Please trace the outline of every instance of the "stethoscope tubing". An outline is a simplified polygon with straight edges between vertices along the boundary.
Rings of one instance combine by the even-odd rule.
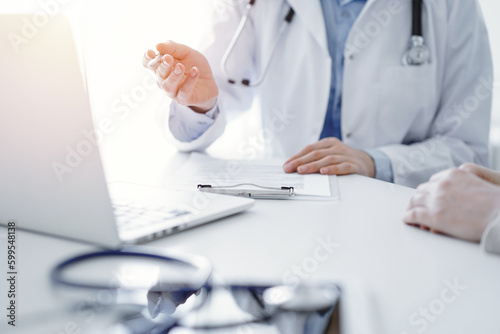
[[[243,30],[245,27],[250,16],[251,11],[257,0],[250,0],[246,6],[243,16],[232,38],[221,59],[221,69],[223,74],[227,77],[230,84],[240,84],[249,87],[256,87],[262,84],[268,72],[279,42],[284,34],[287,27],[292,22],[295,15],[295,12],[291,6],[283,20],[283,22],[279,29],[277,37],[273,42],[271,49],[272,50],[266,61],[260,76],[254,81],[247,78],[243,79],[239,82],[231,77],[227,68],[228,60],[235,48],[235,45],[240,38]]]
[[[63,277],[64,271],[74,265],[86,260],[107,257],[120,257],[127,256],[141,258],[153,259],[190,266],[199,270],[197,274],[199,282],[203,282],[200,286],[204,286],[210,277],[212,272],[212,266],[208,261],[200,257],[177,257],[159,254],[156,252],[142,248],[138,249],[132,247],[116,250],[104,250],[78,255],[65,260],[54,267],[50,275],[51,281],[57,285],[75,288],[80,288],[100,290],[136,290],[140,288],[136,287],[117,286],[94,283],[88,283],[68,280]],[[193,287],[180,287],[175,291],[191,291],[200,287],[197,285]]]
[[[230,74],[227,68],[228,60],[233,52],[236,44],[240,37],[248,21],[252,9],[256,2],[256,0],[250,0],[246,6],[243,16],[231,40],[222,57],[220,65],[222,72],[226,77],[230,84],[240,84],[249,87],[255,87],[261,85],[269,71],[270,66],[278,45],[288,26],[292,21],[295,14],[294,10],[291,6],[286,16],[285,16],[283,24],[280,26],[277,37],[273,42],[271,52],[264,64],[264,67],[260,75],[255,81],[245,78],[240,81],[233,78]],[[423,0],[412,0],[412,33],[410,41],[410,46],[403,58],[403,65],[419,65],[425,62],[412,61],[410,54],[415,40],[419,41],[418,45],[424,45],[423,30],[422,25],[423,16],[422,14]]]
[[[423,0],[413,0],[412,3],[412,36],[419,36],[423,37],[422,24],[422,4]]]

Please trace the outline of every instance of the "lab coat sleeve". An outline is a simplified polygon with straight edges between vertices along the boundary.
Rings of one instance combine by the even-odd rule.
[[[188,107],[179,105],[170,99],[164,98],[157,111],[156,118],[162,132],[166,140],[177,148],[181,152],[201,151],[205,149],[223,133],[225,124],[224,116],[219,115],[217,106],[207,113],[210,115],[202,114],[197,114]],[[170,109],[170,113],[165,111]]]
[[[497,218],[488,225],[483,234],[481,241],[481,246],[486,252],[493,253],[500,255],[500,214]]]
[[[466,162],[473,162],[484,166],[488,165],[488,151],[493,75],[491,54],[487,32],[479,5],[476,0],[458,1],[448,0],[448,18],[448,26],[444,72],[442,80],[441,101],[426,139],[410,145],[391,145],[378,148],[391,158],[395,183],[413,187],[428,180],[431,175],[441,170],[459,165]]]
[[[203,39],[208,46],[201,48],[209,63],[216,81],[219,87],[219,95],[214,115],[215,119],[212,123],[208,118],[201,118],[197,115],[188,115],[191,110],[187,107],[178,105],[165,96],[156,116],[165,138],[180,151],[195,151],[204,150],[223,134],[229,111],[234,112],[243,111],[249,109],[252,103],[254,95],[254,89],[246,87],[236,86],[228,83],[228,79],[221,69],[221,59],[231,40],[243,15],[246,1],[237,0],[235,1],[221,1],[215,5],[212,15],[212,32]],[[228,71],[238,79],[245,78],[252,78],[255,68],[255,43],[254,22],[250,19],[242,33],[227,64]],[[204,124],[187,124],[195,121]],[[230,114],[229,120],[234,115]]]
[[[192,110],[191,108],[184,106],[173,101],[170,105],[169,126],[174,137],[183,142],[190,142],[200,137],[213,124],[218,113],[218,106],[216,105],[206,113],[198,113]]]
[[[364,151],[370,155],[374,162],[375,168],[375,177],[376,179],[388,182],[393,182],[393,174],[392,169],[391,162],[389,158],[386,154],[379,150],[375,149],[365,149]]]

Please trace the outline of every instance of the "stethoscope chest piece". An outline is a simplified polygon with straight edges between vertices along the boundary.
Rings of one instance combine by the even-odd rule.
[[[407,51],[403,54],[402,63],[405,66],[418,66],[423,65],[430,62],[430,53],[429,49],[425,43],[423,35],[423,16],[422,12],[423,4],[423,0],[412,0],[412,32],[409,43]]]
[[[408,66],[419,66],[430,62],[430,55],[429,48],[424,44],[424,40],[422,36],[411,36],[410,43],[408,50],[404,53],[402,61],[403,65]]]

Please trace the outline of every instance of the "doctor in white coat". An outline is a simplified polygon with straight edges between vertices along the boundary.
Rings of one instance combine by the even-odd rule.
[[[245,12],[248,0],[224,1],[225,11],[218,17],[213,29],[214,42],[202,53],[173,41],[158,44],[156,49],[162,56],[160,65],[153,67],[160,87],[173,102],[160,110],[160,123],[180,151],[203,150],[221,135],[225,127],[227,114],[248,111],[255,96],[259,97],[263,133],[268,135],[269,151],[272,156],[289,158],[283,168],[288,172],[334,174],[338,175],[356,173],[412,187],[426,181],[436,172],[468,162],[487,165],[493,71],[487,32],[477,0],[423,0],[421,27],[430,58],[422,65],[404,65],[402,59],[412,34],[412,0],[258,0],[253,4],[249,18],[223,67],[221,61]],[[156,51],[148,50],[143,60],[145,67],[155,59]],[[239,84],[243,78],[255,84],[262,77],[262,83],[256,88]],[[253,152],[249,143],[235,143],[241,151]],[[295,14],[289,25],[283,22],[291,7]]]

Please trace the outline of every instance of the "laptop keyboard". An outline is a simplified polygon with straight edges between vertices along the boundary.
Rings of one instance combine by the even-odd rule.
[[[117,222],[118,227],[120,231],[128,231],[148,225],[164,223],[169,220],[192,213],[186,210],[181,210],[177,208],[155,205],[146,205],[141,203],[125,202],[113,202],[112,204]]]

